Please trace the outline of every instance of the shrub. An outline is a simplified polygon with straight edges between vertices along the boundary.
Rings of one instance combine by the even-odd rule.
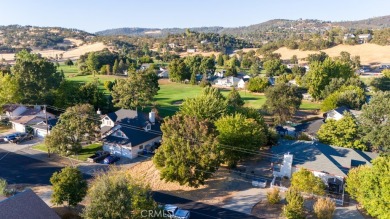
[[[297,138],[297,140],[311,141],[312,140],[308,135],[304,133],[300,133]]]
[[[5,196],[8,194],[7,189],[8,184],[6,180],[1,178],[0,179],[0,195]]]
[[[327,198],[321,198],[319,199],[318,199],[314,206],[314,211],[318,219],[332,219],[333,214],[335,210],[335,204],[331,199]]]
[[[275,188],[270,189],[267,193],[267,199],[268,203],[272,204],[276,204],[280,202],[280,196],[279,191],[280,193],[279,189]]]
[[[284,216],[289,219],[299,219],[304,218],[304,211],[303,206],[304,200],[303,198],[297,190],[293,189],[289,189],[286,193],[286,201],[289,203],[283,207],[283,213],[282,211],[283,216]]]
[[[303,192],[320,195],[324,195],[325,191],[325,185],[321,178],[317,177],[311,172],[306,169],[302,168],[297,172],[293,173],[291,182],[291,186],[298,191]]]

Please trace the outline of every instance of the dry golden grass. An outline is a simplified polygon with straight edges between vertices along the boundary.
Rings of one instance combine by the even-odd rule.
[[[233,195],[235,192],[252,187],[251,182],[232,174],[234,174],[223,168],[219,169],[212,178],[206,181],[205,185],[201,186],[198,188],[194,188],[184,185],[180,185],[175,182],[166,182],[160,179],[159,170],[156,169],[152,161],[145,161],[126,170],[129,175],[134,178],[150,185],[152,190],[162,192],[180,197],[213,205],[223,205],[224,201]]]
[[[326,52],[329,56],[334,57],[339,56],[340,52],[345,51],[349,52],[352,56],[356,56],[356,55],[360,56],[361,63],[367,65],[369,64],[388,63],[390,62],[390,46],[382,46],[374,44],[366,43],[368,44],[353,45],[355,46],[347,45],[340,45],[327,49],[321,51]],[[309,51],[291,50],[285,47],[283,47],[275,51],[275,53],[279,53],[282,55],[282,59],[290,59],[293,55],[297,55],[298,59],[306,58],[309,54],[318,53],[318,51]]]
[[[181,56],[179,57],[184,57],[197,55],[208,56],[212,56],[214,54],[216,56],[218,56],[219,52],[197,52],[191,53],[183,52],[179,54]]]

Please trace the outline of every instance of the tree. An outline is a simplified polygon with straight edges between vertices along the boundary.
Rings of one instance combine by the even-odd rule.
[[[133,73],[129,74],[128,79],[123,79],[117,80],[116,84],[114,85],[111,93],[113,98],[113,102],[115,106],[127,109],[130,109],[139,107],[143,108],[151,104],[153,100],[159,89],[158,78],[156,74],[152,71],[147,70],[142,72]]]
[[[280,193],[279,189],[274,187],[275,188],[269,189],[269,191],[267,193],[267,199],[268,203],[272,204],[276,204],[280,202],[281,198],[279,193]]]
[[[286,84],[281,83],[274,86],[275,87],[270,87],[266,90],[265,95],[267,99],[264,105],[266,110],[270,113],[274,115],[275,122],[278,124],[282,124],[292,118],[292,117],[299,108],[301,104],[303,96],[298,90],[297,86],[290,86]]]
[[[238,91],[234,88],[228,93],[227,100],[227,105],[233,108],[234,109],[236,109],[243,106],[244,104],[244,102],[241,97]]]
[[[371,150],[379,151],[383,152],[388,153],[390,152],[390,141],[389,143],[390,129],[390,92],[388,91],[386,92],[376,92],[372,97],[368,104],[363,105],[362,109],[362,113],[359,117],[359,123],[362,130],[361,132],[363,135],[363,140],[370,145]]]
[[[389,208],[390,192],[390,160],[388,156],[383,156],[372,160],[372,167],[367,165],[358,167],[350,170],[346,179],[346,190],[352,197],[358,201],[361,205],[371,216],[382,219],[389,218],[390,216]]]
[[[290,63],[293,64],[298,64],[298,59],[296,55],[293,55],[290,60]]]
[[[197,118],[201,120],[206,119],[210,119],[208,120],[214,121],[220,117],[227,112],[227,103],[223,96],[217,88],[209,87],[204,87],[201,95],[194,98],[190,98],[186,99],[180,107],[180,114],[192,116]]]
[[[354,118],[349,112],[345,113],[343,118],[337,121],[332,119],[327,120],[327,122],[321,126],[317,134],[320,141],[324,143],[342,147],[352,148],[362,150],[367,150],[367,147],[363,143],[359,137],[359,128],[357,123]]]
[[[103,108],[106,104],[106,98],[104,92],[99,87],[99,82],[96,78],[96,80],[87,83],[79,87],[79,91],[78,95],[79,101],[78,103],[87,103],[92,105],[95,109],[99,108]]]
[[[217,58],[217,64],[220,66],[224,66],[224,60],[223,55],[224,54],[220,53]]]
[[[8,185],[8,184],[6,180],[2,178],[0,178],[0,195],[2,196],[6,196],[8,193],[7,189]]]
[[[237,76],[237,67],[235,66],[230,66],[232,67],[228,67],[226,71],[225,76],[235,76],[233,77]]]
[[[86,104],[76,105],[76,106],[67,108],[65,112],[60,115],[59,120],[56,126],[52,129],[50,134],[45,138],[45,145],[52,151],[64,155],[77,154],[81,149],[81,141],[85,140],[86,136],[92,137],[96,135],[98,128],[100,124],[98,115],[96,114],[95,110],[92,105]]]
[[[375,78],[371,81],[370,85],[375,88],[376,91],[390,91],[390,77],[378,77],[376,78]]]
[[[273,76],[283,74],[286,70],[286,66],[282,64],[281,60],[279,59],[271,59],[263,63],[263,67],[266,71],[267,76]]]
[[[69,66],[73,66],[74,64],[72,60],[68,58],[64,63],[65,65]]]
[[[95,177],[87,194],[88,199],[91,201],[87,204],[82,216],[87,219],[104,218],[113,218],[117,219],[121,218],[125,219],[136,218],[142,218],[142,211],[159,211],[157,203],[153,200],[149,186],[138,182],[134,179],[117,169],[111,169],[107,172],[101,173]]]
[[[161,127],[163,134],[162,144],[153,158],[153,161],[156,167],[160,169],[160,177],[170,182],[177,181],[181,185],[187,184],[192,187],[197,187],[204,184],[205,180],[211,177],[213,173],[217,170],[220,164],[220,159],[218,145],[216,139],[216,134],[209,120],[201,120],[198,118],[191,116],[179,114],[165,120]]]
[[[309,63],[310,64],[314,62],[323,62],[330,57],[326,54],[327,53],[321,51],[319,54],[309,54],[307,58],[307,60]]]
[[[87,182],[83,178],[81,171],[76,167],[65,167],[60,171],[54,173],[50,179],[50,181],[53,186],[53,192],[51,197],[51,201],[55,204],[59,205],[65,202],[70,206],[77,206],[78,203],[82,201],[85,196],[87,192]]]
[[[255,76],[259,75],[261,73],[260,66],[258,62],[254,62],[251,66],[249,70],[250,75]]]
[[[221,144],[223,161],[228,164],[229,167],[235,167],[239,161],[243,159],[249,157],[254,155],[246,152],[249,151],[255,151],[259,150],[262,146],[266,144],[267,140],[266,136],[267,132],[262,124],[260,124],[255,120],[251,118],[247,118],[241,114],[237,114],[233,115],[227,115],[222,117],[215,122],[216,129],[218,130],[218,142]]]
[[[168,68],[169,70],[170,80],[178,82],[181,82],[185,80],[186,79],[190,79],[191,74],[190,70],[187,66],[183,59],[173,59],[169,64]]]
[[[24,50],[16,54],[16,62],[12,69],[12,74],[17,84],[19,94],[15,96],[21,96],[21,102],[27,104],[46,104],[50,101],[51,103],[52,99],[51,98],[55,89],[59,87],[61,83],[64,79],[64,75],[58,72],[54,64],[46,59],[42,58],[36,54],[32,54]]]
[[[342,78],[346,80],[354,76],[354,72],[350,64],[339,61],[334,61],[328,58],[321,62],[315,61],[310,64],[310,69],[305,76],[305,81],[308,86],[308,90],[312,97],[318,100],[321,98],[321,94],[324,89],[330,82],[332,78]]]
[[[268,78],[262,77],[252,77],[254,78],[250,78],[247,87],[247,89],[252,92],[263,92],[267,89],[266,88],[270,86],[270,84]]]
[[[289,219],[304,219],[304,206],[303,208],[304,200],[303,198],[297,190],[290,188],[286,193],[286,199],[287,203],[288,204],[283,207],[282,215]]]
[[[94,74],[96,73],[98,69],[99,63],[98,59],[95,53],[96,52],[90,52],[88,55],[88,57],[86,61],[86,64],[89,71]]]
[[[11,75],[8,74],[4,75],[0,74],[0,106],[1,106],[8,103],[17,103],[22,101],[23,95],[20,91],[19,85],[15,77]]]
[[[297,172],[293,173],[291,181],[291,187],[297,190],[297,191],[309,193],[309,194],[324,195],[326,186],[325,185],[321,178],[314,176],[314,174],[308,170],[304,168],[300,168]]]
[[[345,106],[351,109],[354,109],[359,110],[366,100],[365,93],[363,89],[359,87],[353,86],[343,86],[342,88],[326,97],[322,103],[321,106],[321,110],[324,112],[334,109],[340,106]]]
[[[116,58],[113,66],[113,74],[114,74],[118,73],[119,63],[118,65],[118,61]]]
[[[315,204],[314,205],[314,211],[318,219],[332,219],[336,207],[334,202],[329,198],[319,198]]]
[[[190,82],[191,85],[196,85],[197,82],[196,77],[196,76],[195,72],[192,72]]]

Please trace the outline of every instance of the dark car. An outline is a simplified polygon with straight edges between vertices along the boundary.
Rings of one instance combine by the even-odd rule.
[[[20,134],[13,139],[9,140],[9,142],[18,144],[24,142],[22,141],[32,140],[34,136],[32,134],[26,133],[22,133]]]
[[[110,155],[110,153],[106,151],[97,151],[96,153],[88,158],[87,159],[88,162],[93,162],[97,163],[103,160]]]
[[[111,155],[107,157],[103,160],[104,165],[105,164],[112,164],[120,160],[120,157],[119,156],[115,156]]]

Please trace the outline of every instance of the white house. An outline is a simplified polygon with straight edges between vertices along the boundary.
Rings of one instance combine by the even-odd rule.
[[[47,124],[46,121],[42,121],[34,125],[31,125],[31,129],[32,127],[34,131],[34,135],[38,137],[42,138],[46,137],[48,133],[50,134],[51,129],[57,124],[58,120],[59,119],[53,118],[55,119],[48,119],[48,120]]]
[[[246,85],[246,81],[245,81],[242,79],[240,79],[237,85],[237,88],[241,89],[245,89]]]
[[[241,79],[240,79],[236,77],[231,76],[229,77],[216,79],[215,85],[225,87],[237,87],[238,84]]]
[[[11,116],[10,121],[12,125],[12,129],[19,132],[26,132],[26,127],[29,126],[35,125],[46,120],[46,115],[48,119],[52,119],[56,116],[52,114],[47,112],[46,111],[41,109],[41,106],[36,106],[33,108],[27,108],[26,106],[26,110],[22,113],[17,116]]]
[[[226,70],[222,70],[218,72],[213,73],[215,74],[214,75],[220,78],[223,78],[226,73]]]
[[[103,145],[103,150],[111,153],[112,154],[132,159],[136,157],[145,150],[151,150],[153,146],[161,140],[161,136],[160,123],[156,120],[154,112],[150,112],[149,115],[132,110],[121,109],[115,112],[102,116],[102,120],[101,129]]]
[[[194,48],[189,48],[191,49],[187,49],[187,53],[195,53],[196,51],[196,49]]]
[[[8,104],[3,106],[3,112],[5,113],[5,117],[7,117],[11,119],[13,117],[19,116],[20,115],[27,110],[27,107],[23,105],[19,104]]]
[[[359,35],[358,36],[358,41],[361,45],[363,43],[367,43],[372,39],[372,35],[370,34],[361,34]]]
[[[176,47],[176,44],[174,43],[169,43],[168,46],[173,49],[174,48]]]
[[[169,78],[169,74],[168,70],[163,70],[162,72],[158,73],[158,77],[161,78]]]
[[[346,34],[345,34],[343,38],[344,40],[345,41],[351,39],[355,39],[355,35],[350,33]]]
[[[358,117],[361,113],[361,111],[353,110],[346,108],[348,107],[343,106],[329,111],[325,113],[326,117],[326,120],[330,119],[339,120],[343,118],[345,113],[347,112],[351,113],[354,117]]]

